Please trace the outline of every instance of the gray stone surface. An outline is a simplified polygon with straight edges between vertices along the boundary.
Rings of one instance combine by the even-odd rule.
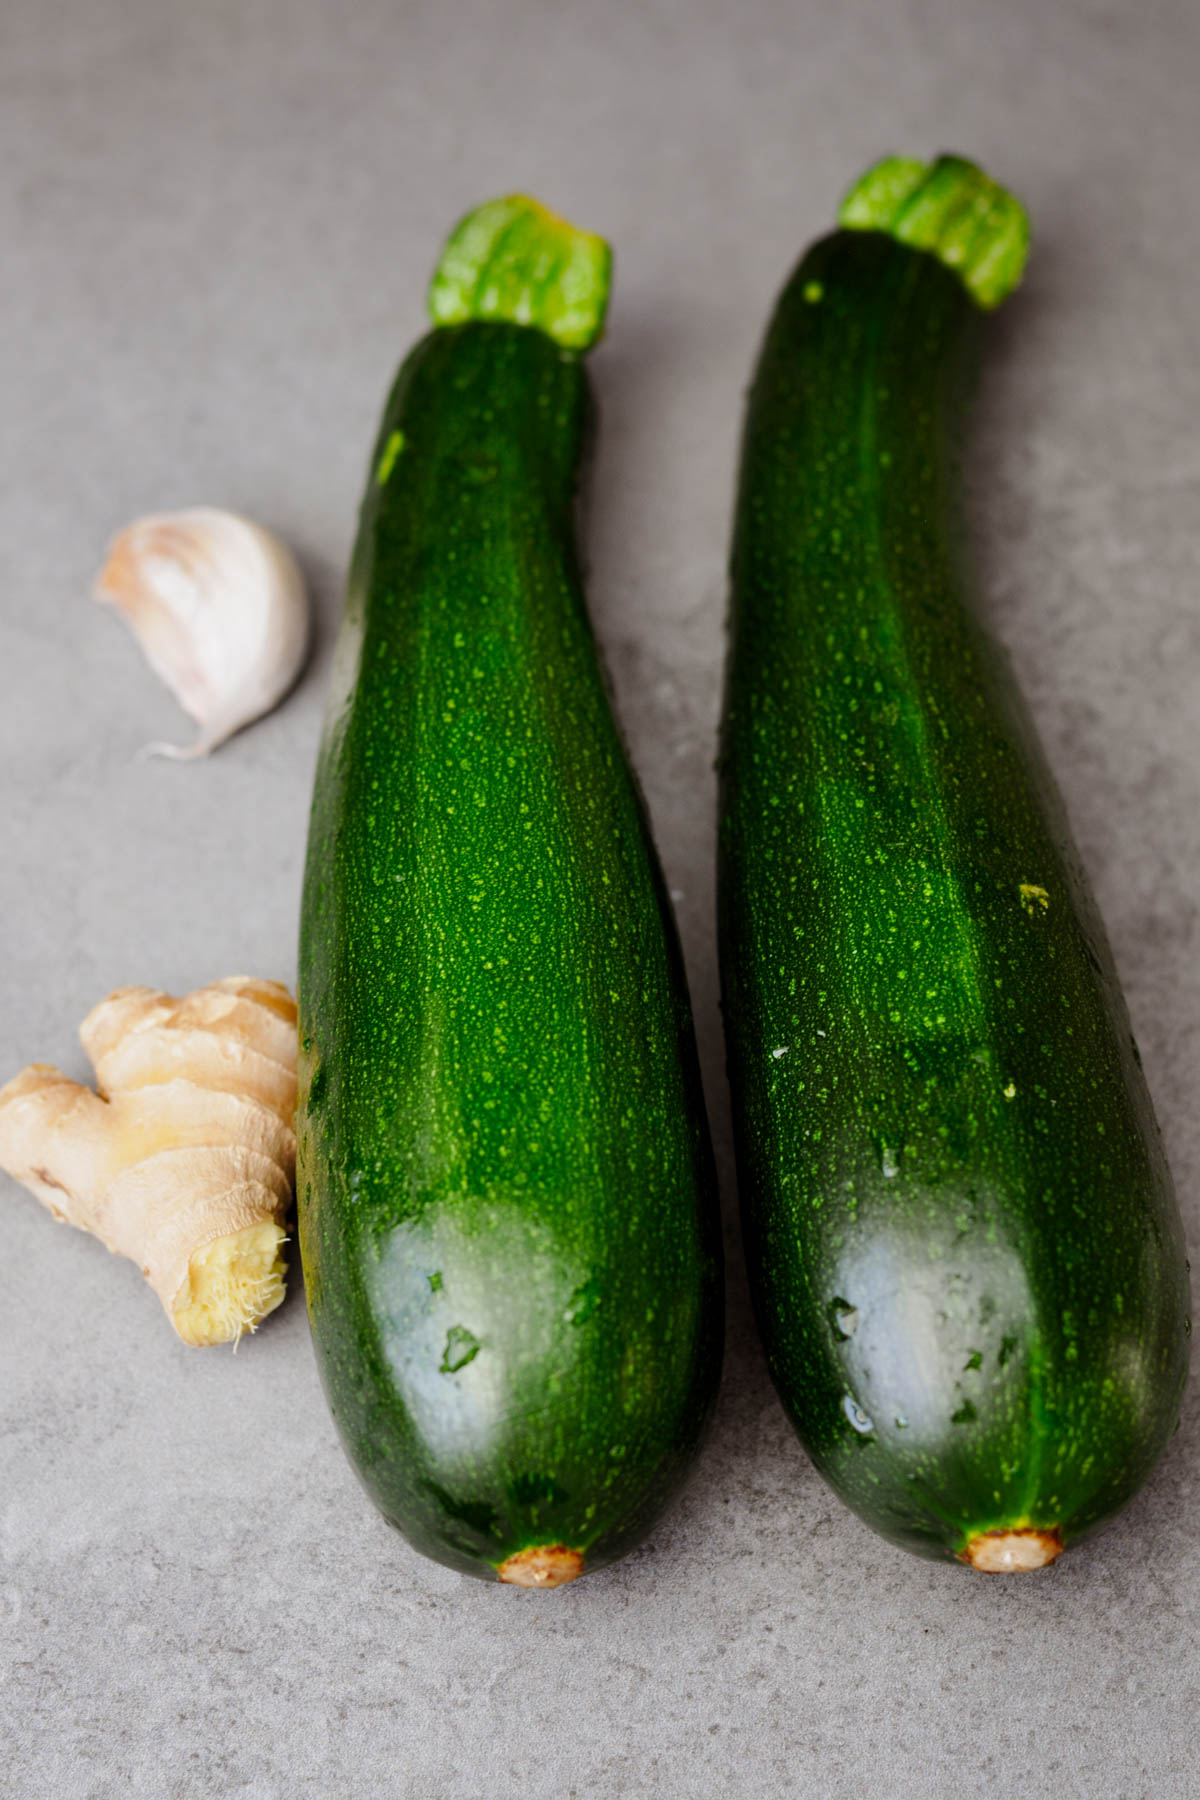
[[[1012,649],[1107,916],[1194,1244],[1200,1224],[1200,609],[1200,382],[1197,337],[1200,14],[1193,4],[954,0],[460,5],[341,0],[5,0],[0,26],[0,734],[0,1076],[35,1056],[83,1073],[73,1028],[97,997],[130,980],[182,989],[241,968],[291,979],[308,792],[331,641],[368,446],[392,366],[419,331],[429,265],[449,221],[486,194],[525,187],[615,240],[618,276],[609,339],[593,361],[603,419],[587,514],[592,606],[681,913],[731,1225],[729,1366],[716,1428],[686,1497],[641,1553],[550,1597],[484,1587],[420,1560],[373,1515],[340,1455],[317,1388],[300,1293],[238,1356],[178,1347],[139,1277],[5,1182],[0,1270],[0,1788],[16,1796],[448,1796],[500,1800],[579,1796],[1192,1797],[1200,1787],[1198,1390],[1162,1468],[1114,1530],[1043,1577],[1006,1583],[908,1559],[873,1537],[822,1487],[784,1422],[750,1329],[737,1249],[712,931],[713,734],[720,679],[726,545],[742,391],[767,310],[787,268],[861,165],[891,149],[964,148],[1027,197],[1039,240],[1026,290],[996,322],[973,465],[976,546],[987,613]],[[317,593],[321,644],[301,689],[280,713],[197,768],[131,760],[141,741],[188,729],[117,622],[86,599],[107,535],[134,513],[202,501],[243,508],[295,543]]]

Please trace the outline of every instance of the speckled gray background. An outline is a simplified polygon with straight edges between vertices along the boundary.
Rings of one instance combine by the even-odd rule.
[[[836,0],[466,4],[366,0],[4,0],[0,29],[0,1077],[36,1055],[83,1074],[74,1025],[109,987],[134,980],[183,989],[233,969],[291,978],[306,808],[332,633],[368,448],[392,366],[420,329],[428,268],[449,222],[485,194],[525,187],[615,240],[618,278],[608,341],[593,359],[603,418],[587,516],[593,610],[680,910],[729,1211],[733,1197],[712,932],[712,755],[722,651],[723,575],[741,397],[765,314],[786,270],[861,165],[891,149],[971,152],[1028,199],[1039,239],[1026,291],[996,321],[971,474],[983,605],[1013,652],[1108,919],[1194,1245],[1200,1225],[1200,362],[1197,340],[1200,12],[1190,0]],[[733,1229],[728,1373],[715,1432],[681,1506],[625,1564],[549,1596],[485,1587],[421,1561],[373,1515],[340,1455],[317,1388],[300,1294],[236,1357],[178,1347],[138,1276],[3,1183],[0,1273],[0,1789],[15,1796],[399,1796],[491,1800],[745,1796],[1168,1800],[1200,1792],[1199,1386],[1163,1467],[1115,1529],[1041,1577],[1002,1582],[908,1559],[873,1537],[823,1489],[785,1425],[752,1339]],[[117,622],[86,599],[107,535],[137,512],[202,501],[256,514],[296,544],[314,587],[322,631],[315,663],[287,708],[200,767],[133,762],[141,741],[188,730]]]

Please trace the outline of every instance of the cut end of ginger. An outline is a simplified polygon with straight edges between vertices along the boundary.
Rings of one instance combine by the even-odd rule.
[[[192,1254],[183,1286],[172,1312],[172,1321],[181,1340],[194,1347],[206,1347],[236,1341],[247,1332],[253,1332],[261,1321],[282,1303],[286,1290],[285,1233],[277,1223],[266,1222],[215,1239]]]

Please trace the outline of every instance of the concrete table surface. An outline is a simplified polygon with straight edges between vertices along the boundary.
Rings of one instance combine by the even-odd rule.
[[[311,774],[339,598],[370,441],[394,364],[423,327],[423,288],[447,225],[482,196],[527,188],[615,242],[618,272],[608,339],[593,360],[602,418],[586,520],[592,610],[679,907],[727,1205],[731,1289],[727,1373],[715,1430],[687,1492],[647,1545],[620,1565],[550,1596],[484,1586],[421,1560],[373,1514],[341,1455],[318,1388],[298,1278],[285,1308],[235,1356],[178,1346],[139,1276],[4,1181],[0,1295],[0,1789],[17,1796],[447,1796],[498,1800],[596,1796],[1183,1797],[1200,1792],[1200,1389],[1158,1472],[1114,1529],[1040,1577],[1004,1581],[911,1559],[871,1535],[820,1483],[784,1420],[751,1330],[736,1232],[713,935],[713,752],[722,658],[727,536],[743,390],[770,303],[802,245],[829,226],[844,184],[880,153],[962,148],[1028,200],[1038,241],[1026,288],[995,322],[971,468],[980,604],[1013,653],[1106,915],[1194,1244],[1200,1227],[1200,361],[1197,350],[1200,11],[1155,0],[904,0],[436,4],[425,0],[6,0],[0,25],[0,734],[0,1078],[35,1057],[84,1074],[74,1028],[98,997],[129,981],[183,990],[233,970],[294,978],[298,893]],[[87,598],[108,535],[135,513],[195,503],[230,504],[276,528],[303,558],[320,614],[316,658],[287,706],[200,766],[134,761],[140,743],[189,730],[116,619]]]

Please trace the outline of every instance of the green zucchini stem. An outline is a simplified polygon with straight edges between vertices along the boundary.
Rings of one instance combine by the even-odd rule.
[[[488,202],[462,218],[448,240],[430,286],[429,310],[435,326],[457,325],[472,320],[496,320],[540,328],[564,348],[583,351],[591,347],[602,333],[611,283],[612,250],[602,238],[579,230],[528,196],[516,195]]]
[[[839,223],[846,228],[885,232],[901,242],[932,253],[958,274],[979,306],[987,311],[1001,303],[1020,282],[1029,252],[1030,222],[1021,202],[974,164],[956,155],[941,155],[931,165],[900,157],[887,158],[870,168],[846,195],[839,212]]]

